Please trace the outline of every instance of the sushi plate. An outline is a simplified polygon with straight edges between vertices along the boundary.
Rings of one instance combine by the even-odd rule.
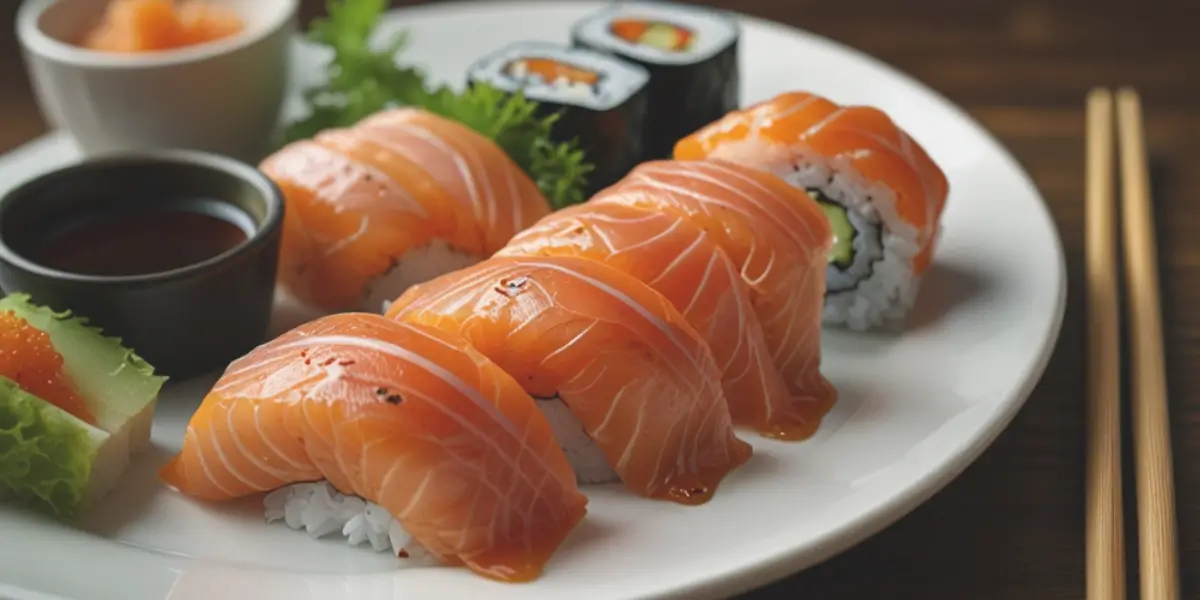
[[[935,493],[968,466],[1010,422],[1041,375],[1058,336],[1066,294],[1063,252],[1053,221],[1033,184],[1015,160],[968,115],[915,81],[861,53],[803,31],[747,17],[741,19],[742,99],[747,104],[791,89],[810,89],[842,103],[869,103],[884,109],[920,141],[948,175],[952,191],[943,220],[943,241],[906,328],[900,333],[863,334],[827,329],[823,341],[826,373],[840,391],[840,401],[815,437],[804,443],[777,443],[750,436],[756,456],[725,481],[712,501],[698,508],[637,499],[616,486],[589,487],[589,515],[554,556],[541,579],[529,584],[495,584],[463,569],[399,567],[392,556],[332,540],[316,540],[263,519],[261,506],[251,502],[213,507],[191,502],[160,485],[155,469],[179,448],[185,423],[216,374],[170,384],[161,397],[153,434],[154,450],[134,463],[121,486],[75,528],[7,506],[0,507],[0,597],[147,600],[204,598],[313,600],[420,598],[559,599],[585,593],[591,599],[723,597],[764,584],[827,559],[889,525]],[[566,42],[571,23],[602,5],[584,2],[441,4],[394,11],[382,29],[407,28],[412,39],[403,59],[424,65],[432,75],[458,84],[474,58],[517,39]],[[69,138],[51,134],[0,158],[0,188],[79,157]],[[319,75],[319,54],[297,40],[294,61],[298,86]]]

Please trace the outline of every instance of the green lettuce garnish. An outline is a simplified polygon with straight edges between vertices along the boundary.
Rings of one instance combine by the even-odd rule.
[[[562,112],[539,116],[539,105],[520,94],[508,95],[490,86],[479,84],[459,93],[446,86],[429,89],[426,75],[415,67],[399,65],[395,60],[408,39],[403,31],[378,46],[372,46],[378,22],[388,6],[387,0],[329,0],[326,17],[314,21],[308,32],[309,39],[328,48],[333,55],[326,68],[327,83],[305,91],[305,100],[311,112],[307,117],[291,125],[285,138],[289,141],[310,138],[323,129],[350,126],[367,116],[389,107],[412,106],[460,122],[492,140],[534,180],[555,209],[583,201],[587,176],[595,167],[586,160],[577,140],[560,143],[551,142],[550,136]]]
[[[0,375],[0,498],[9,498],[44,509],[60,517],[72,517],[87,495],[92,467],[101,445],[109,438],[108,434],[89,425],[51,404],[26,392],[14,381]]]
[[[68,519],[81,509],[106,494],[119,481],[134,454],[148,446],[157,397],[167,377],[155,375],[152,366],[116,338],[106,336],[83,318],[34,304],[27,294],[11,294],[0,300],[0,313],[10,312],[49,336],[51,345],[63,357],[63,368],[97,422],[93,427],[47,401],[25,392],[17,383],[0,375],[0,498],[14,498]]]

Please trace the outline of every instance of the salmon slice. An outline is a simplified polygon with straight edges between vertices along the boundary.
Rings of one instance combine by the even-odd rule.
[[[292,143],[264,160],[259,167],[282,189],[287,201],[279,275],[284,288],[302,303],[326,313],[351,310],[376,311],[411,285],[482,260],[504,245],[512,235],[550,212],[550,206],[533,182],[496,144],[467,127],[419,110],[405,109],[381,113],[351,128],[327,130],[310,139]]]
[[[383,506],[419,544],[448,565],[463,565],[486,577],[512,582],[535,579],[560,543],[586,513],[586,497],[580,493],[570,465],[553,436],[550,424],[517,382],[456,335],[364,313],[344,313],[315,320],[274,339],[232,363],[206,397],[187,427],[182,451],[161,470],[163,481],[190,496],[220,502],[296,483],[326,479],[342,493],[356,495]]]
[[[265,160],[260,167],[280,188],[286,199],[285,221],[281,248],[280,281],[298,299],[327,311],[347,309],[355,306],[365,297],[371,280],[387,272],[395,259],[410,249],[426,244],[435,237],[433,219],[423,205],[403,186],[378,169],[314,141],[306,140],[291,144]]]
[[[81,42],[81,47],[98,51],[132,53],[161,51],[203,44],[233,36],[241,32],[244,26],[237,14],[228,8],[192,0],[177,3],[170,0],[114,0],[106,7],[103,21],[85,34]]]
[[[753,308],[762,328],[771,359],[793,394],[803,399],[804,412],[812,431],[836,400],[836,391],[822,373],[820,341],[822,301],[825,289],[824,272],[832,236],[830,225],[817,205],[803,193],[778,178],[758,170],[714,161],[654,161],[641,164],[625,178],[588,201],[596,205],[614,204],[682,216],[709,234],[734,262],[749,289]]]
[[[487,256],[499,250],[516,234],[551,212],[549,204],[538,188],[500,147],[462,124],[417,109],[399,108],[378,113],[364,120],[356,127],[361,135],[400,154],[422,169],[449,194],[458,215],[458,239],[462,249]]]
[[[575,257],[497,257],[415,287],[392,304],[386,316],[461,333],[483,353],[511,374],[535,397],[564,403],[610,466],[629,489],[646,497],[698,505],[709,500],[726,474],[750,459],[751,446],[734,435],[729,410],[721,391],[719,368],[703,339],[666,298],[633,277],[599,262]]]
[[[735,111],[679,141],[673,151],[676,160],[719,159],[754,167],[787,177],[809,163],[827,163],[837,171],[852,173],[867,185],[882,185],[895,197],[889,206],[877,206],[898,234],[910,233],[919,250],[912,267],[916,274],[922,274],[930,264],[939,221],[948,195],[948,179],[922,147],[883,112],[869,106],[842,106],[809,92],[797,91],[782,94],[739,111]]]
[[[721,369],[723,388],[734,424],[752,427],[767,436],[785,439],[800,439],[812,434],[819,419],[809,415],[814,407],[810,398],[791,396],[785,382],[772,363],[761,326],[751,304],[749,293],[737,267],[710,235],[683,216],[613,204],[584,204],[555,212],[517,236],[496,256],[578,256],[598,261],[618,269],[642,281],[666,297],[706,341]]]

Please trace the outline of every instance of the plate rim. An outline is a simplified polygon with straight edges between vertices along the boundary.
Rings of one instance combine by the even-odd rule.
[[[1069,295],[1065,247],[1047,201],[1023,164],[1010,151],[1006,145],[962,107],[910,73],[854,47],[803,28],[730,9],[721,9],[742,23],[787,37],[819,42],[830,49],[876,69],[886,71],[912,89],[918,90],[945,111],[956,114],[1006,167],[1018,176],[1021,183],[1036,200],[1038,218],[1049,232],[1056,256],[1050,262],[1057,285],[1053,313],[1035,357],[1021,375],[1022,383],[1010,390],[985,422],[941,460],[918,472],[887,499],[846,523],[767,558],[692,578],[687,583],[647,590],[635,597],[659,599],[678,598],[702,599],[728,597],[766,586],[824,563],[884,531],[943,490],[977,460],[1009,426],[1041,382],[1060,339]],[[480,0],[455,0],[388,9],[383,19],[395,20],[401,16],[440,15],[452,19],[453,13],[494,4]],[[520,0],[505,3],[505,10],[551,11],[605,6],[611,2],[588,0],[579,2]],[[42,150],[70,136],[61,131],[52,130],[6,151],[0,157],[10,161]],[[16,600],[68,600],[67,598],[0,582],[0,594],[13,594]]]

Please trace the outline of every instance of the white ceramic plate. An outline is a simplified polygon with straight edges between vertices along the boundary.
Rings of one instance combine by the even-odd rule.
[[[828,374],[841,391],[841,400],[815,438],[799,445],[753,439],[754,459],[727,479],[711,502],[696,508],[636,499],[618,487],[592,489],[589,516],[551,561],[542,579],[527,585],[496,584],[457,568],[398,569],[392,557],[335,541],[318,542],[278,524],[267,525],[253,502],[216,507],[191,502],[158,485],[155,468],[178,448],[185,422],[213,378],[174,384],[162,397],[153,435],[157,450],[137,462],[122,486],[78,531],[9,507],[0,508],[0,597],[147,600],[204,598],[314,600],[419,598],[560,599],[586,596],[590,600],[659,597],[715,598],[755,587],[828,558],[888,525],[934,493],[964,469],[1010,421],[1040,376],[1058,333],[1065,297],[1063,256],[1053,223],[1035,187],[1014,160],[983,129],[943,98],[870,58],[810,34],[747,17],[741,47],[744,103],[792,89],[811,89],[841,102],[877,104],[915,135],[948,173],[952,191],[944,219],[945,237],[908,329],[901,337],[828,332],[823,343]],[[414,38],[403,59],[426,65],[433,74],[457,82],[475,57],[519,38],[566,42],[569,25],[598,3],[509,2],[475,5],[442,4],[394,12],[388,26],[409,28]],[[76,149],[63,137],[47,137],[0,160],[0,187],[76,157]],[[318,73],[311,54],[300,50],[299,74],[310,77]]]

